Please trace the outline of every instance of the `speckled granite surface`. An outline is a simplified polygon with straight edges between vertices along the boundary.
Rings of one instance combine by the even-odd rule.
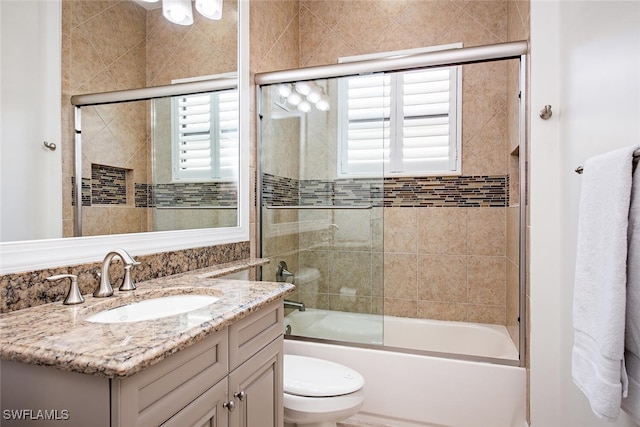
[[[246,260],[193,271],[138,283],[138,290],[129,292],[115,292],[114,296],[107,298],[85,297],[85,302],[78,305],[66,306],[59,302],[42,305],[0,315],[0,358],[31,364],[50,366],[63,370],[113,378],[129,376],[164,359],[170,355],[200,340],[293,291],[294,286],[288,283],[258,282],[224,279],[216,279],[216,277],[265,263],[267,260]],[[92,323],[85,320],[88,316],[100,311],[144,299],[185,293],[217,295],[221,299],[213,304],[191,312],[159,319],[129,323],[105,324]]]
[[[97,273],[101,270],[101,262],[69,266],[19,273],[14,273],[0,276],[0,313],[4,313],[53,302],[63,300],[68,288],[68,281],[48,282],[47,277],[60,274],[73,274],[77,276],[80,290],[83,295],[92,293],[98,285],[99,281]],[[144,281],[207,267],[213,265],[246,259],[250,258],[250,247],[249,242],[240,242],[220,245],[158,253],[140,256],[133,254],[134,258],[141,263],[132,270],[134,281]],[[110,273],[115,285],[120,286],[123,274],[123,266],[117,259],[110,265]]]

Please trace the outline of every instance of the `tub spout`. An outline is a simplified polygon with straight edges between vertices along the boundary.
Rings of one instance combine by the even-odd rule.
[[[305,307],[304,303],[300,302],[292,301],[288,300],[284,300],[284,308],[291,308],[296,309],[300,311],[305,311]]]

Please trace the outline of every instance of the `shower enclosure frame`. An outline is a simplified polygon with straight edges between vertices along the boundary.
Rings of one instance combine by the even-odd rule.
[[[445,50],[394,58],[378,59],[276,71],[255,74],[254,78],[257,94],[257,124],[262,116],[262,95],[261,86],[329,78],[356,76],[376,72],[391,72],[424,69],[446,66],[454,66],[515,59],[519,61],[518,83],[519,93],[518,131],[519,175],[519,224],[518,228],[519,240],[519,296],[518,300],[519,310],[518,322],[519,334],[518,350],[519,356],[518,360],[490,359],[482,357],[453,354],[438,354],[442,357],[483,361],[489,361],[500,364],[524,367],[526,363],[526,321],[527,246],[526,231],[527,221],[528,183],[527,176],[528,150],[526,105],[528,100],[526,88],[527,82],[527,55],[530,44],[525,40]],[[256,233],[256,246],[261,249],[263,196],[262,191],[258,191],[257,202],[258,217]],[[429,355],[429,352],[340,341],[335,344],[382,349]],[[262,189],[262,164],[257,161],[257,189]],[[258,134],[258,155],[261,159],[262,131],[259,125]],[[335,343],[329,340],[312,339],[317,342]]]

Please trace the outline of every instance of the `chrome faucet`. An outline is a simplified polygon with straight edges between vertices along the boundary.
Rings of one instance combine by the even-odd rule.
[[[94,291],[93,296],[96,297],[109,297],[114,293],[109,274],[109,267],[113,258],[117,256],[124,262],[124,274],[123,283],[118,290],[124,291],[135,290],[136,286],[131,277],[131,268],[141,263],[132,258],[124,249],[116,249],[109,252],[104,258],[101,270],[99,287]]]
[[[295,279],[294,273],[292,273],[288,271],[288,267],[285,261],[280,261],[278,265],[278,268],[276,272],[276,281],[279,282],[286,282],[289,277],[293,278],[292,279],[291,283],[294,283]]]

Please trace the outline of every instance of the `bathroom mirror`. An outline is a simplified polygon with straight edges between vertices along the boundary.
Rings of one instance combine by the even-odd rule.
[[[229,37],[237,48],[236,56],[226,63],[236,64],[237,70],[222,68],[217,71],[237,72],[239,91],[238,137],[239,141],[237,185],[237,206],[235,218],[231,220],[227,219],[222,227],[176,230],[167,225],[165,231],[124,234],[98,235],[87,237],[57,237],[50,239],[20,240],[12,241],[4,238],[0,245],[0,273],[18,272],[69,264],[94,261],[104,255],[106,250],[121,246],[139,254],[214,245],[248,240],[248,121],[248,2],[244,0],[235,1],[225,0],[225,12],[235,20],[233,26],[221,24],[218,39]],[[179,56],[194,58],[203,63],[223,62],[220,52],[212,53],[208,57],[201,54],[202,43],[215,47],[215,40],[198,40],[202,32],[190,32],[188,27],[177,28],[180,36],[172,40],[154,29],[174,25],[164,19],[161,13],[148,14],[144,20],[154,31],[147,30],[146,39],[156,46],[155,54],[138,50],[134,46],[120,59],[124,62],[135,57],[147,63],[147,67],[156,66],[155,70],[136,71],[127,66],[99,77],[96,71],[74,66],[70,74],[75,79],[84,80],[83,84],[76,86],[76,93],[92,93],[130,89],[126,82],[129,74],[136,74],[153,86],[161,85],[176,79],[201,75],[197,69],[181,69],[180,73],[171,74],[167,71],[170,65],[185,65]],[[72,236],[71,177],[73,154],[72,144],[64,139],[73,137],[73,108],[63,103],[62,122],[62,144],[58,144],[62,165],[63,207],[37,206],[41,212],[58,209],[63,211],[64,218],[61,236]],[[108,51],[116,40],[122,41],[128,37],[125,33],[100,41],[97,32],[88,31],[75,41],[75,47],[82,48],[72,52],[62,48],[62,62],[64,67],[65,61],[77,62],[82,60],[81,55],[88,56],[88,62],[99,63],[98,58],[94,58],[96,47],[102,43]],[[64,0],[65,5],[59,1],[54,8],[53,21],[71,20],[71,26],[79,32],[80,19],[91,20],[92,2],[80,2],[73,0]],[[118,13],[115,8],[106,15],[118,26],[130,24],[134,17],[129,14]],[[176,56],[162,66],[161,61],[168,59],[166,49],[179,38],[179,45],[174,45]],[[63,101],[69,98],[71,82],[63,76],[62,81]],[[69,4],[85,6],[81,14],[65,16],[69,11]],[[63,40],[69,36],[69,31],[57,31]],[[201,19],[194,10],[194,25]],[[3,190],[2,204],[8,203]],[[47,180],[54,180],[48,175]]]

